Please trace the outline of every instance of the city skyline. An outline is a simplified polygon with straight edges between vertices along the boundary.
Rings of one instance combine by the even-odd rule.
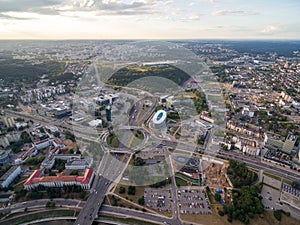
[[[127,0],[50,0],[45,1],[33,0],[24,0],[21,5],[18,0],[0,0],[0,39],[200,39],[299,39],[300,33],[300,18],[299,14],[300,2],[295,0],[281,1],[255,1],[248,2],[241,0],[200,0],[196,1],[170,0],[137,0],[133,1]]]

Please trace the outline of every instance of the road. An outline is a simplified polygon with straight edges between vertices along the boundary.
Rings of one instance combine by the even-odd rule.
[[[231,159],[242,162],[244,162],[249,166],[277,175],[281,177],[295,181],[299,181],[300,180],[300,176],[299,172],[293,171],[289,169],[285,168],[281,168],[277,167],[273,164],[268,164],[263,162],[258,158],[250,158],[237,153],[221,151],[219,156],[222,156],[226,158]]]
[[[103,205],[100,209],[100,214],[103,213],[110,213],[121,214],[127,216],[131,218],[137,218],[141,220],[141,219],[149,221],[157,222],[161,224],[164,224],[165,222],[172,225],[174,224],[174,220],[171,218],[159,215],[149,214],[150,213],[141,212],[133,210],[118,207],[106,206],[108,205]]]
[[[102,204],[104,200],[106,192],[108,191],[109,186],[112,182],[105,178],[106,177],[96,175],[95,181],[96,185],[85,204],[77,218],[74,224],[79,225],[85,225],[92,224],[95,218],[98,213],[99,208]]]
[[[97,209],[97,213],[101,215],[109,215],[130,218],[135,218],[139,220],[152,222],[162,224],[166,223],[174,225],[174,220],[171,218],[156,214],[152,214],[133,210],[117,207],[105,205],[102,205],[99,211]],[[0,212],[13,211],[25,212],[24,211],[25,208],[43,208],[50,199],[42,199],[40,200],[30,201],[23,203],[19,203],[14,205],[10,208],[0,209]],[[78,201],[80,200],[62,199],[56,199],[52,200],[56,203],[56,207],[61,205],[61,207],[73,209],[75,208],[84,210],[86,202]],[[83,224],[87,224],[88,221],[84,221]]]

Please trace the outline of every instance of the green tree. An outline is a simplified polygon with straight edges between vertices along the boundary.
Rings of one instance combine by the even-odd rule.
[[[129,186],[128,189],[128,194],[131,195],[135,195],[136,191],[136,187],[134,186]]]
[[[138,200],[138,204],[143,205],[144,205],[145,201],[144,203],[144,196],[141,196]]]
[[[119,194],[124,194],[126,192],[126,188],[122,186],[121,186],[119,190]]]
[[[220,202],[221,198],[221,195],[218,193],[217,192],[214,196],[214,199],[218,202]]]
[[[276,210],[272,212],[274,213],[273,214],[275,218],[279,221],[281,221],[282,215],[281,211],[280,210]]]

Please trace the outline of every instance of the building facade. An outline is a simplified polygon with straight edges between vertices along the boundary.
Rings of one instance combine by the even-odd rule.
[[[44,175],[44,171],[43,169],[35,170],[32,174],[27,180],[24,185],[25,190],[33,190],[41,186],[44,187],[56,187],[61,188],[65,186],[79,186],[83,189],[90,189],[95,175],[93,169],[89,168],[87,168],[83,176],[67,176],[63,175],[51,176],[42,176]]]
[[[21,174],[22,171],[20,166],[14,166],[10,168],[0,179],[0,183],[2,188],[7,188],[16,178],[19,174]]]

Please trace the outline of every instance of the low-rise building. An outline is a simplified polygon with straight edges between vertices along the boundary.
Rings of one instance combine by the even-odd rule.
[[[90,125],[88,126],[95,127],[102,126],[102,120],[100,119],[95,119],[97,120],[93,120],[88,123]]]
[[[56,176],[42,176],[44,175],[44,171],[43,169],[35,170],[32,174],[27,180],[24,185],[25,190],[33,190],[39,187],[39,186],[48,187],[58,187],[60,188],[66,186],[79,186],[83,189],[90,189],[95,175],[93,169],[89,168],[87,168],[83,176],[73,176],[75,175],[70,176],[62,175],[60,174]]]
[[[87,168],[91,167],[92,163],[92,160],[89,160],[85,158],[81,159],[75,158],[72,158],[68,159],[65,165],[65,169],[70,170],[83,170]]]
[[[52,143],[52,140],[48,139],[43,140],[38,142],[35,142],[34,144],[38,151],[39,150],[49,147]]]

